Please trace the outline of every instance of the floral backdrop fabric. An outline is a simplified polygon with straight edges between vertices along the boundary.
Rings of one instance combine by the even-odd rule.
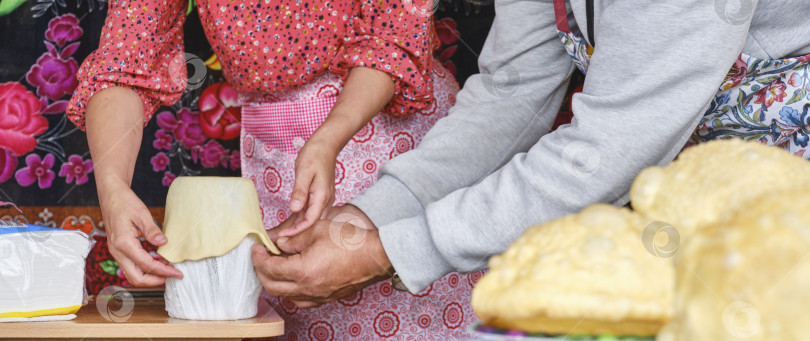
[[[0,202],[12,202],[20,206],[24,213],[19,214],[9,209],[0,209],[0,218],[84,231],[97,241],[88,259],[87,269],[88,289],[94,294],[107,285],[124,283],[124,277],[107,250],[94,182],[93,166],[85,134],[65,118],[67,102],[77,85],[76,72],[82,62],[97,46],[106,13],[104,0],[0,0]],[[133,180],[133,188],[148,207],[158,208],[164,205],[167,188],[177,176],[213,175],[218,176],[240,176],[238,135],[240,130],[240,110],[235,91],[224,80],[217,60],[206,40],[191,2],[185,29],[186,58],[189,76],[188,90],[174,106],[160,108],[152,121],[146,126]],[[468,76],[477,72],[477,56],[484,42],[494,14],[491,2],[474,0],[441,0],[436,12],[436,33],[442,45],[435,56],[462,84]],[[54,211],[63,216],[54,218]]]
[[[92,164],[84,133],[67,121],[64,114],[68,100],[77,85],[75,74],[83,59],[96,47],[106,11],[105,2],[96,0],[40,0],[26,2],[18,0],[0,0],[0,150],[0,199],[15,202],[19,205],[51,205],[74,206],[97,205]],[[185,30],[190,83],[182,99],[174,106],[161,108],[145,130],[133,186],[147,206],[163,206],[167,188],[176,176],[193,175],[213,175],[234,176],[239,174],[239,154],[238,141],[240,113],[235,93],[221,75],[219,63],[207,43],[196,15],[191,9]],[[442,45],[436,56],[461,82],[477,70],[475,61],[492,19],[492,8],[486,3],[475,3],[455,0],[441,2],[437,12],[436,29]],[[461,34],[468,21],[470,34]]]

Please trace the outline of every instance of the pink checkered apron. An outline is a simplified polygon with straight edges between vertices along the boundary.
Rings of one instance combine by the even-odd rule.
[[[449,274],[417,295],[395,291],[386,280],[370,286],[351,296],[316,308],[300,309],[286,299],[275,297],[263,292],[260,304],[271,304],[284,320],[286,333],[281,340],[377,340],[385,338],[396,340],[424,340],[469,337],[466,328],[477,320],[470,306],[471,288],[481,276],[481,271],[470,275]],[[285,220],[290,214],[288,207],[294,181],[294,165],[297,152],[312,133],[325,119],[341,88],[341,81],[333,74],[327,74],[302,87],[282,93],[239,95],[243,99],[242,116],[241,157],[243,176],[252,179],[257,187],[265,226],[270,229]],[[399,118],[380,113],[350,141],[339,155],[336,167],[336,204],[345,203],[376,182],[378,169],[390,159],[413,148],[438,119],[445,116],[455,101],[458,86],[452,76],[436,61],[433,75],[436,104],[427,110]]]

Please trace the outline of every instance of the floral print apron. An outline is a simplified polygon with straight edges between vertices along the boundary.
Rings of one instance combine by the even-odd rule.
[[[467,328],[477,320],[470,306],[470,298],[473,287],[483,272],[464,274],[452,273],[437,281],[416,295],[394,290],[389,281],[381,281],[345,298],[315,308],[301,309],[285,299],[262,293],[260,304],[270,304],[285,320],[285,335],[278,340],[439,340],[468,337]],[[241,94],[242,111],[241,157],[243,176],[252,179],[257,188],[265,227],[272,228],[289,217],[289,202],[294,180],[294,167],[297,154],[306,140],[325,119],[336,99],[342,85],[338,76],[328,73],[301,87],[278,93]],[[455,102],[455,96],[459,89],[452,75],[436,61],[432,72],[435,101],[431,108],[402,117],[395,117],[382,113],[375,116],[344,148],[339,155],[336,167],[336,204],[345,203],[376,182],[378,169],[390,159],[415,147],[436,121],[447,115],[449,109]]]
[[[740,138],[746,140],[754,140],[764,144],[779,146],[798,156],[810,159],[810,153],[805,153],[810,139],[810,118],[807,113],[810,106],[810,55],[806,56],[773,60],[756,58],[742,53],[733,65],[686,146],[721,138]],[[580,71],[586,74],[594,48],[582,37],[572,33],[567,20],[567,12],[564,0],[554,0],[557,30],[566,50]],[[589,38],[593,41],[593,0],[588,0],[589,5],[588,18]]]

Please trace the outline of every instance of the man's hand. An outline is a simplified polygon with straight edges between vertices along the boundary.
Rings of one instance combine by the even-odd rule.
[[[269,255],[263,247],[254,245],[252,257],[257,274],[264,287],[270,294],[286,297],[300,307],[313,307],[339,299],[360,290],[369,285],[390,277],[393,268],[384,251],[377,230],[366,216],[358,209],[352,206],[336,207],[329,212],[333,220],[319,220],[310,228],[291,238],[279,238],[276,243],[284,254],[280,256]],[[293,216],[276,228],[280,231],[290,226],[295,217]]]

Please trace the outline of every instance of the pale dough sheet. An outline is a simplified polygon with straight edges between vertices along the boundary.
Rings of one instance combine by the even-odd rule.
[[[252,181],[246,178],[236,177],[179,177],[173,181],[168,193],[163,227],[168,243],[158,248],[158,254],[172,263],[221,256],[233,249],[248,235],[253,235],[273,253],[281,254],[269,238],[264,228],[256,190]]]

